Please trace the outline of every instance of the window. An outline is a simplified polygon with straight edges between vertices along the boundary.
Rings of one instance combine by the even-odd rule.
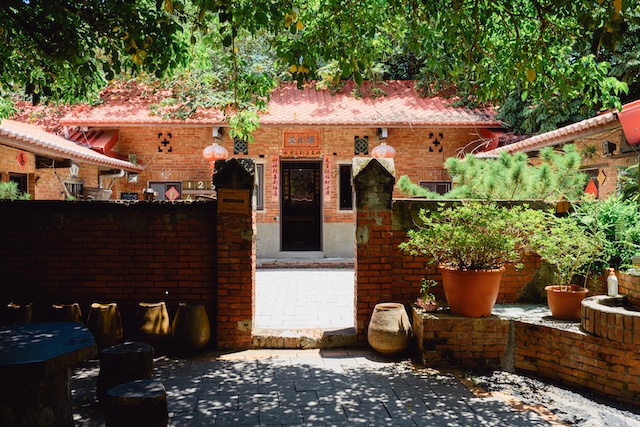
[[[451,181],[420,181],[419,183],[421,187],[425,188],[429,190],[437,193],[441,195],[445,194],[451,190]]]
[[[83,185],[83,181],[75,180],[64,180],[63,183],[69,195],[73,197],[73,198],[77,198],[81,196],[82,195]]]
[[[353,210],[353,191],[351,178],[352,172],[352,165],[339,165],[339,210]]]
[[[261,163],[258,163],[255,165],[256,169],[256,190],[255,188],[256,196],[256,210],[265,210],[264,203],[264,171],[265,165]]]
[[[154,181],[149,182],[149,186],[153,191],[157,193],[156,200],[178,200],[182,199],[182,183],[178,181]]]
[[[16,182],[18,185],[18,190],[21,195],[27,193],[28,191],[28,176],[25,174],[16,174],[10,173],[9,175],[11,183],[12,182]]]

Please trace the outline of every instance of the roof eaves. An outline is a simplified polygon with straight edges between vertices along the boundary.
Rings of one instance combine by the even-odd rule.
[[[96,152],[88,148],[80,146],[57,135],[49,133],[35,126],[17,122],[10,120],[3,120],[0,126],[0,140],[3,144],[45,156],[65,158],[99,166],[122,169],[133,172],[143,171],[143,167],[124,160],[116,159]]]
[[[483,158],[496,157],[502,152],[506,152],[510,153],[535,151],[545,147],[557,145],[597,133],[616,128],[621,127],[620,123],[617,116],[617,112],[609,112],[604,114],[588,119],[548,132],[530,137],[515,143],[496,148],[488,151],[476,154],[476,157]]]

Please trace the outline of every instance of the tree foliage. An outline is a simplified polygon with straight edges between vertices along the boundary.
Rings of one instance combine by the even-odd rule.
[[[452,190],[441,197],[447,199],[521,200],[581,200],[587,179],[585,174],[580,172],[581,157],[574,144],[566,144],[561,152],[554,151],[552,147],[540,149],[539,164],[530,164],[526,153],[511,154],[503,151],[498,159],[481,159],[469,154],[463,159],[455,157],[446,159],[445,166],[451,176],[454,184]],[[425,189],[421,192],[408,178],[401,177],[399,184],[400,190],[409,195],[424,195],[431,199],[437,197],[434,193]]]
[[[434,0],[426,2],[399,0],[70,0],[4,0],[0,5],[0,51],[5,59],[0,66],[0,91],[21,92],[36,102],[42,99],[68,102],[89,98],[117,75],[169,76],[191,84],[177,85],[186,92],[182,115],[201,105],[228,106],[230,120],[234,111],[246,112],[237,122],[255,126],[255,113],[279,79],[290,79],[302,84],[318,80],[322,87],[338,88],[346,78],[360,83],[385,77],[418,79],[425,94],[445,90],[456,93],[464,104],[503,104],[502,118],[517,130],[535,132],[544,124],[555,126],[603,108],[619,107],[629,85],[633,94],[639,93],[637,44],[640,21],[640,4],[631,0]],[[259,72],[255,65],[267,65]],[[221,89],[223,95],[210,94]]]

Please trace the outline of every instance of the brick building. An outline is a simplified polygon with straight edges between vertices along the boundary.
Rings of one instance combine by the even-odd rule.
[[[440,192],[446,192],[452,184],[443,166],[444,160],[482,138],[480,132],[501,127],[492,110],[472,110],[452,106],[453,101],[437,97],[422,98],[411,81],[391,81],[378,85],[383,93],[358,97],[352,94],[354,87],[349,84],[337,93],[309,88],[298,90],[294,84],[284,84],[273,92],[267,113],[261,115],[261,127],[254,134],[253,143],[230,139],[222,114],[216,110],[198,111],[186,120],[164,118],[151,112],[150,107],[168,95],[161,92],[149,94],[135,84],[107,89],[103,95],[103,103],[94,107],[80,106],[59,121],[70,139],[86,144],[104,155],[122,159],[140,170],[129,169],[123,174],[120,167],[108,172],[110,176],[122,175],[110,181],[113,199],[143,199],[145,188],[154,191],[157,199],[180,200],[212,195],[211,166],[203,156],[203,149],[215,141],[227,149],[230,157],[255,159],[257,166],[257,252],[259,257],[305,256],[353,257],[354,222],[351,166],[353,157],[369,157],[373,148],[384,142],[396,149],[396,176],[409,175],[411,179]],[[65,195],[27,185],[35,199],[59,199]],[[88,186],[97,186],[100,171],[78,177]],[[361,93],[374,93],[365,85]],[[34,175],[36,171],[26,170],[27,177]],[[8,164],[1,173],[11,173]],[[58,170],[60,176],[67,170]]]
[[[351,163],[354,157],[369,157],[374,148],[384,143],[395,148],[395,176],[408,175],[412,180],[439,192],[445,192],[451,188],[451,180],[443,166],[444,160],[461,152],[482,152],[481,156],[492,156],[503,150],[535,151],[542,146],[576,141],[580,148],[594,147],[583,168],[591,175],[601,197],[616,190],[619,167],[637,163],[634,146],[627,144],[616,111],[551,132],[500,147],[501,122],[495,119],[493,109],[473,110],[453,106],[453,101],[438,97],[421,97],[411,81],[388,81],[380,84],[376,92],[365,83],[357,96],[349,83],[337,93],[310,88],[297,89],[294,84],[285,84],[276,89],[251,143],[230,138],[222,113],[217,110],[200,110],[185,120],[165,118],[157,107],[171,93],[141,87],[133,83],[108,88],[102,95],[103,103],[92,107],[79,105],[59,120],[59,132],[96,157],[91,162],[75,154],[70,142],[58,136],[54,145],[58,151],[33,143],[25,145],[16,143],[20,138],[10,136],[0,141],[0,172],[2,180],[14,180],[35,199],[63,199],[71,195],[117,199],[142,199],[152,193],[158,200],[181,200],[213,196],[215,183],[211,179],[213,168],[203,156],[203,149],[215,142],[228,150],[229,157],[254,159],[256,163],[257,255],[262,258],[299,257],[353,257],[354,218]],[[77,175],[73,175],[71,160],[80,167]]]

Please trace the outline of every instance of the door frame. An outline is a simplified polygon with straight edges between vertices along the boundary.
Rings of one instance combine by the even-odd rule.
[[[324,183],[322,178],[323,164],[323,158],[281,158],[279,160],[280,173],[279,206],[280,229],[279,236],[280,240],[279,245],[280,252],[322,252],[324,245],[323,239],[324,211]],[[283,217],[284,217],[285,187],[283,184],[285,165],[293,163],[310,163],[317,166],[319,173],[319,181],[320,185],[318,197],[319,202],[318,213],[318,226],[319,240],[317,249],[303,250],[298,251],[289,249],[285,250],[283,246],[284,236],[284,224]]]

